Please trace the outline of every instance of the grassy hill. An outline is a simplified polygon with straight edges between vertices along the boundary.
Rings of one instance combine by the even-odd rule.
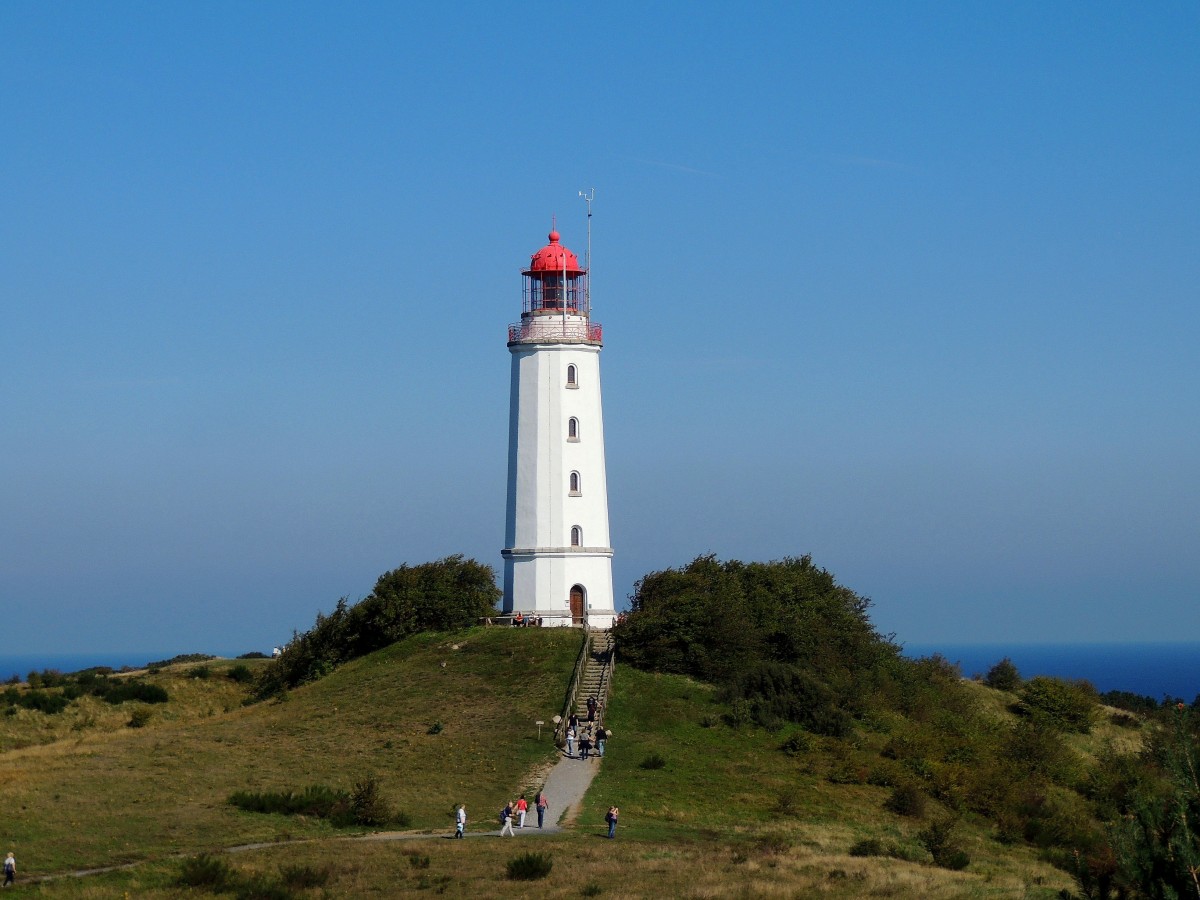
[[[880,721],[840,739],[731,723],[712,687],[685,677],[618,668],[609,720],[614,736],[577,828],[557,836],[447,841],[452,804],[466,802],[474,830],[495,828],[493,814],[514,791],[537,788],[540,774],[555,757],[548,728],[539,740],[535,720],[549,721],[559,709],[581,637],[575,630],[494,629],[417,636],[340,667],[327,677],[288,693],[285,699],[243,706],[248,689],[222,676],[232,661],[207,663],[207,678],[193,677],[196,665],[176,666],[148,677],[171,695],[142,728],[126,727],[132,711],[85,698],[55,716],[23,709],[0,724],[0,775],[6,812],[4,834],[22,863],[22,877],[138,862],[127,870],[25,887],[41,896],[90,898],[212,896],[178,887],[179,855],[259,842],[266,845],[227,857],[243,876],[269,876],[276,891],[283,873],[307,868],[328,877],[324,887],[243,896],[393,896],[424,891],[463,897],[495,892],[510,859],[528,850],[551,854],[555,865],[550,879],[500,889],[547,897],[996,897],[1051,898],[1074,888],[1068,875],[1044,863],[1028,845],[1001,843],[993,824],[967,816],[956,827],[972,863],[962,872],[935,866],[915,835],[944,810],[933,800],[922,818],[887,811],[889,792],[870,769],[899,726]],[[347,840],[364,829],[338,829],[319,819],[240,812],[225,801],[232,791],[292,790],[316,783],[344,788],[368,774],[377,777],[385,797],[431,837],[402,841]],[[1137,732],[1105,724],[1073,739],[1080,754],[1096,754],[1113,741],[1137,742]],[[1002,721],[1012,697],[979,685],[968,686],[978,706]],[[617,841],[602,841],[604,808],[615,802],[623,811]],[[887,848],[889,855],[851,855],[865,847]],[[663,766],[642,767],[655,754]]]

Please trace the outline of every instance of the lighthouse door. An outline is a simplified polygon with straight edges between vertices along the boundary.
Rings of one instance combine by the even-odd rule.
[[[584,624],[584,593],[581,586],[575,585],[570,592],[570,609],[573,625],[580,625]]]

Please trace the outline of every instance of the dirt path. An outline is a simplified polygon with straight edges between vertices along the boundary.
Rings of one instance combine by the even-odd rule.
[[[585,760],[563,755],[550,769],[545,779],[545,792],[549,803],[547,825],[539,830],[536,824],[536,811],[531,810],[525,828],[514,828],[516,835],[529,836],[559,833],[576,822],[585,795],[601,765],[600,758]],[[453,830],[446,832],[376,832],[364,835],[262,842],[225,847],[222,852],[233,854],[275,847],[331,841],[359,841],[374,842],[424,840],[434,838],[453,839]],[[129,869],[153,860],[142,861],[24,878],[23,883],[30,884],[70,878],[81,878]],[[500,829],[484,831],[472,830],[469,820],[466,838],[500,837]],[[490,821],[487,817],[476,813],[471,815],[475,822]],[[195,854],[183,852],[167,859],[182,859]]]

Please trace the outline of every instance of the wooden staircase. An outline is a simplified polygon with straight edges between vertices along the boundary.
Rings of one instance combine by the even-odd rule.
[[[610,631],[594,630],[590,633],[589,655],[580,678],[579,688],[576,694],[574,711],[582,724],[587,722],[587,699],[594,696],[599,704],[596,719],[597,724],[603,722],[604,713],[608,702],[612,679],[614,642]]]

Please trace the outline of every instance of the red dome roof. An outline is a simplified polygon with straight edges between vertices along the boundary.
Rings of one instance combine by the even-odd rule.
[[[567,273],[583,273],[576,254],[559,243],[560,235],[555,229],[547,235],[550,243],[532,255],[529,268],[525,274],[530,274],[538,272],[562,272],[565,266]]]

